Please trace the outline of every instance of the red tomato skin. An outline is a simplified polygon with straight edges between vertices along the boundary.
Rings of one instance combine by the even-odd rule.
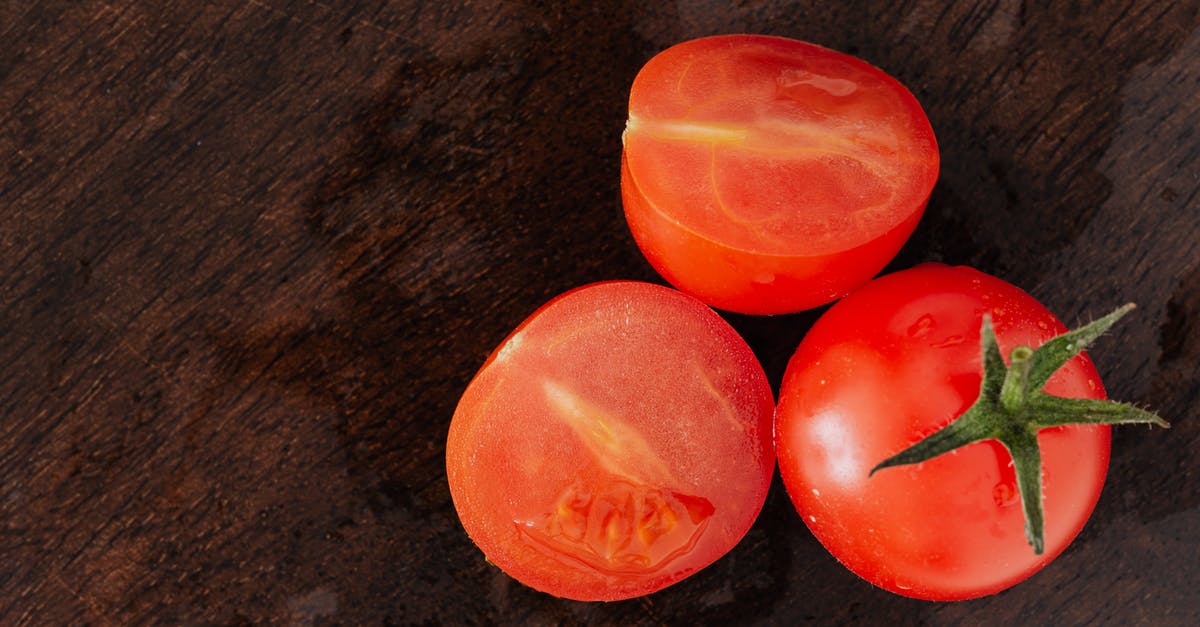
[[[717,308],[751,314],[778,314],[808,309],[836,300],[878,273],[907,241],[923,214],[939,170],[937,143],[926,115],[910,92],[886,73],[858,59],[815,45],[785,38],[753,35],[723,35],[687,41],[659,53],[642,68],[631,87],[629,120],[623,139],[621,174],[622,198],[631,233],[652,266],[671,284]]]
[[[845,566],[872,584],[904,596],[943,601],[973,598],[996,593],[1030,577],[1059,555],[1081,530],[1099,498],[1109,461],[1110,427],[1076,426],[1043,429],[1038,437],[1042,452],[1046,542],[1044,555],[1035,555],[1024,536],[1024,520],[1007,451],[995,441],[979,442],[919,464],[885,469],[867,476],[877,463],[935,431],[962,413],[977,398],[981,377],[979,329],[984,312],[990,312],[1004,359],[1015,345],[1036,347],[1067,328],[1035,299],[1009,283],[970,268],[927,264],[878,278],[831,307],[810,330],[791,359],[783,378],[775,422],[780,471],[792,503],[817,539]],[[1104,388],[1091,360],[1083,353],[1067,363],[1047,384],[1045,392],[1064,397],[1105,398]]]
[[[446,449],[447,480],[463,527],[492,564],[526,585],[555,596],[586,601],[625,599],[649,594],[691,576],[729,551],[745,535],[764,503],[775,461],[772,435],[774,400],[763,370],[745,342],[715,312],[690,296],[666,287],[631,281],[612,281],[583,286],[552,299],[519,325],[495,350],[465,390],[450,425]],[[632,529],[612,542],[604,541],[605,523]],[[579,426],[551,414],[581,407]],[[589,412],[601,413],[603,420],[590,421]]]

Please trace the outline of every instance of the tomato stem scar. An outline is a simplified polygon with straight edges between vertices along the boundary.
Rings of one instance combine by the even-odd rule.
[[[1037,555],[1044,552],[1044,510],[1042,500],[1042,469],[1037,434],[1043,428],[1073,424],[1101,425],[1140,423],[1169,428],[1169,424],[1156,414],[1129,404],[1109,400],[1056,397],[1042,391],[1050,376],[1135,307],[1130,302],[1109,314],[1077,329],[1052,338],[1036,349],[1020,345],[1010,352],[1010,364],[1006,365],[1000,353],[990,316],[984,315],[981,330],[983,373],[979,397],[964,413],[937,431],[906,449],[882,461],[870,471],[871,475],[884,468],[919,463],[974,442],[992,439],[1000,441],[1012,458],[1024,514],[1026,538]]]

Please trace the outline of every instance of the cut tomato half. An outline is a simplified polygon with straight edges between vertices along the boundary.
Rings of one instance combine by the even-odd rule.
[[[633,236],[651,264],[671,283],[714,307],[746,313],[770,314],[797,311],[830,302],[870,279],[892,259],[917,225],[938,175],[939,157],[933,130],[919,103],[901,83],[866,62],[816,45],[778,37],[731,35],[694,40],[671,47],[650,60],[633,81],[623,142],[622,191],[625,211]]]
[[[765,499],[775,460],[772,436],[773,396],[758,360],[738,334],[706,305],[676,290],[645,283],[610,281],[564,293],[537,311],[504,341],[470,383],[460,401],[450,427],[446,455],[450,491],[464,528],[491,562],[522,583],[554,595],[581,600],[613,600],[649,594],[693,574],[729,551],[750,528]]]

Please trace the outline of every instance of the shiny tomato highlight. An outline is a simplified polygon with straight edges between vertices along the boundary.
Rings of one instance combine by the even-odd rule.
[[[884,469],[870,476],[875,465],[941,428],[966,410],[979,395],[982,367],[980,332],[982,316],[989,312],[1003,357],[1017,345],[1038,346],[1067,328],[1033,297],[1009,283],[970,268],[925,264],[874,280],[830,308],[810,330],[789,362],[781,387],[776,427],[780,471],[791,500],[814,535],[840,562],[867,581],[898,594],[924,599],[957,600],[995,593],[1028,578],[1060,554],[1081,530],[1099,498],[1109,462],[1110,427],[1069,425],[1043,429],[1036,435],[1041,451],[1045,516],[1045,553],[1036,556],[1025,535],[1025,524],[1010,455],[995,439],[974,443],[915,465]],[[1105,398],[1104,387],[1090,359],[1081,352],[1051,377],[1044,391],[1059,397]]]
[[[635,240],[653,267],[674,285],[715,307],[744,313],[769,314],[792,312],[828,303],[868,280],[891,260],[917,225],[938,175],[939,157],[933,130],[919,103],[901,83],[866,62],[813,44],[777,37],[727,34],[688,41],[664,50],[644,65],[632,84],[623,149],[621,184],[626,217]]]
[[[737,333],[707,306],[675,289],[638,282],[606,282],[583,287],[559,296],[530,316],[497,348],[465,390],[450,425],[446,453],[447,473],[453,501],[465,530],[491,562],[517,580],[552,595],[580,600],[617,600],[651,593],[689,576],[727,553],[745,534],[763,506],[775,460],[772,436],[773,396],[758,360]]]

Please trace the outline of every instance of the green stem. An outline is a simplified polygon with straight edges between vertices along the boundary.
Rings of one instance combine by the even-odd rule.
[[[971,443],[989,439],[1000,440],[1012,458],[1025,520],[1026,537],[1037,555],[1044,551],[1044,510],[1042,502],[1042,467],[1036,432],[1045,427],[1075,424],[1113,424],[1146,423],[1169,428],[1167,422],[1152,412],[1127,404],[1101,399],[1062,398],[1046,394],[1042,389],[1052,374],[1135,307],[1128,304],[1089,324],[1051,339],[1036,349],[1018,345],[1010,354],[1011,365],[1006,366],[1000,354],[990,318],[985,315],[981,330],[983,371],[979,397],[963,414],[934,433],[879,463],[869,474],[884,468],[922,462]]]
[[[1012,457],[1019,493],[1026,522],[1025,527],[1026,538],[1036,554],[1042,554],[1044,550],[1044,514],[1041,490],[1042,482],[1042,470],[1039,446],[1035,429],[1021,429],[1013,432],[1000,440]]]
[[[960,417],[914,445],[881,462],[870,471],[869,475],[873,475],[876,471],[889,467],[922,462],[974,442],[995,438],[997,436],[985,421],[971,411],[976,408],[972,407]]]
[[[1017,413],[1025,404],[1029,389],[1029,377],[1032,364],[1033,350],[1027,346],[1018,346],[1010,352],[1010,365],[1007,371],[1000,393],[1000,405],[1010,413]]]

